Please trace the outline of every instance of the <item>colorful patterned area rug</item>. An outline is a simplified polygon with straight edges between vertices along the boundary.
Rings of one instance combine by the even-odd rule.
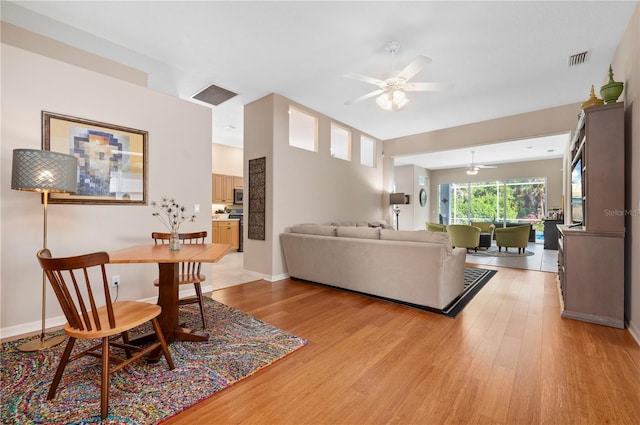
[[[206,297],[210,339],[206,342],[174,342],[169,346],[176,368],[170,371],[164,358],[154,364],[147,364],[144,360],[136,362],[111,376],[109,404],[109,417],[100,422],[100,359],[86,357],[68,364],[54,399],[47,402],[46,396],[66,342],[43,352],[24,353],[17,349],[26,339],[2,343],[0,376],[1,382],[2,424],[156,424],[209,397],[306,345],[306,341],[258,319]],[[180,320],[194,330],[202,327],[197,303],[180,308]],[[81,345],[79,340],[73,352],[79,351]]]

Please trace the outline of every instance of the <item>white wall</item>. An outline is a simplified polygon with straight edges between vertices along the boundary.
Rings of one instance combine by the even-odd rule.
[[[174,196],[190,210],[196,202],[205,208],[194,223],[184,223],[180,230],[210,229],[210,214],[206,213],[211,198],[211,140],[212,116],[209,108],[158,93],[137,85],[100,74],[5,44],[1,44],[2,111],[0,192],[1,196],[0,222],[1,236],[0,263],[0,316],[3,336],[40,329],[41,270],[34,255],[42,246],[42,226],[43,212],[39,194],[10,190],[12,151],[16,148],[41,149],[41,110],[49,111],[149,131],[148,166],[148,200],[157,200],[164,195]],[[160,223],[152,215],[151,206],[79,205],[50,204],[48,218],[48,246],[56,257],[103,250],[108,251],[149,242],[152,231],[161,229]],[[155,296],[157,292],[152,283],[157,274],[157,266],[152,264],[108,265],[108,273],[121,275],[120,299],[142,299]],[[47,318],[61,318],[61,313],[54,295],[49,289],[47,300]]]
[[[622,96],[619,100],[625,102],[626,179],[626,208],[627,214],[625,224],[626,228],[625,273],[625,315],[629,329],[640,345],[640,260],[640,204],[640,1],[630,21],[620,44],[612,61],[615,81],[621,81],[625,84]],[[608,83],[607,70],[603,70],[601,84]]]
[[[378,143],[377,168],[360,165],[359,131],[336,121],[336,123],[351,130],[353,143],[352,161],[346,161],[330,157],[330,118],[278,95],[273,94],[245,106],[245,159],[245,176],[248,176],[247,160],[267,156],[267,228],[266,241],[245,240],[244,268],[271,277],[283,275],[286,271],[280,247],[279,235],[288,226],[298,223],[322,223],[345,220],[381,220],[383,216],[383,196],[382,145]],[[318,153],[288,146],[288,114],[289,104],[318,118]]]
[[[244,171],[243,168],[243,161],[244,153],[242,148],[238,148],[214,143],[212,145],[212,173],[219,174],[237,176],[243,176]]]

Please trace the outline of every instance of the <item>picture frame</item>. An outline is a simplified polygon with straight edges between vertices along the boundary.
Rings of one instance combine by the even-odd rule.
[[[126,204],[147,205],[148,167],[148,131],[43,111],[42,116],[42,149],[73,155],[78,159],[78,191],[72,194],[56,193],[49,193],[49,203],[66,204]]]
[[[419,192],[419,199],[420,205],[421,207],[425,207],[427,202],[427,194],[425,189],[423,187]]]

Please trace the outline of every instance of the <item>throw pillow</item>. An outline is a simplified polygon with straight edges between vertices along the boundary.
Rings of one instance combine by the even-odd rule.
[[[380,228],[360,227],[349,227],[341,226],[337,228],[337,236],[340,237],[354,238],[367,239],[380,239]]]
[[[332,225],[337,226],[341,226],[354,227],[356,226],[356,222],[354,221],[344,221],[340,222],[335,222],[331,223]]]
[[[298,224],[291,227],[291,232],[296,233],[316,235],[325,236],[336,236],[336,226],[323,225],[311,224]]]
[[[439,243],[445,245],[447,251],[451,251],[452,247],[449,235],[448,233],[444,232],[413,231],[398,231],[383,229],[380,232],[380,239],[383,240],[408,241],[417,242]]]

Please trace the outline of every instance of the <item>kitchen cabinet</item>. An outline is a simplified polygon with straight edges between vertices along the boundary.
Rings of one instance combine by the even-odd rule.
[[[238,176],[233,176],[218,174],[212,174],[212,203],[216,204],[232,204],[234,200],[234,189],[242,188],[243,184],[243,178]]]
[[[214,220],[212,223],[212,237],[213,243],[222,243],[231,245],[233,249],[239,249],[239,242],[240,238],[239,229],[239,220]]]

